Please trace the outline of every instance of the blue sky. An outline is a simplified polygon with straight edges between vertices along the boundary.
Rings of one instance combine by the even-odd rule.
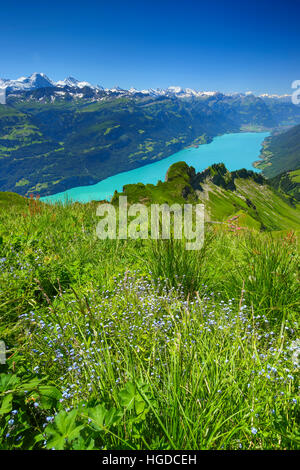
[[[0,41],[1,47],[0,78],[16,78],[36,72],[43,72],[55,80],[71,76],[107,87],[118,85],[125,88],[133,86],[137,88],[164,87],[175,85],[203,90],[238,91],[252,91],[256,93],[291,93],[291,82],[300,78],[300,0],[243,0],[179,1],[175,0],[105,1],[34,1],[24,2],[11,0],[0,7]]]

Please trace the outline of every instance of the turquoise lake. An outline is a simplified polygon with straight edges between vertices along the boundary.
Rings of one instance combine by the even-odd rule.
[[[211,143],[201,145],[197,148],[192,148],[184,149],[164,159],[127,172],[123,172],[107,178],[94,185],[75,187],[69,190],[49,196],[40,199],[52,203],[60,201],[65,202],[69,201],[88,202],[92,200],[110,200],[115,190],[121,192],[124,185],[141,182],[145,184],[150,183],[155,184],[160,180],[164,181],[166,173],[171,164],[181,161],[185,161],[189,165],[194,167],[197,172],[201,171],[205,169],[213,163],[224,163],[228,170],[232,171],[243,168],[250,170],[257,171],[251,164],[258,159],[263,140],[271,134],[264,132],[257,133],[251,132],[245,133],[236,133],[215,137]]]

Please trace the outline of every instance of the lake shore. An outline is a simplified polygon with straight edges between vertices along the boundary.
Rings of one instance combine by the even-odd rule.
[[[184,161],[189,165],[194,167],[197,172],[202,171],[213,163],[224,163],[230,172],[244,167],[249,170],[258,171],[253,165],[260,153],[261,149],[262,143],[270,134],[269,132],[240,132],[242,133],[225,134],[214,138],[210,143],[202,144],[197,147],[192,146],[179,151],[174,154],[159,161],[125,172],[116,174],[93,185],[75,187],[63,192],[41,198],[45,202],[54,203],[59,201],[62,202],[88,202],[92,200],[110,200],[116,190],[121,192],[124,185],[134,183],[155,184],[160,180],[164,180],[166,172],[171,165],[179,161]]]

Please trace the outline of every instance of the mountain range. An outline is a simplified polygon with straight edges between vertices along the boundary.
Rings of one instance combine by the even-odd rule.
[[[0,190],[17,192],[22,195],[39,194],[44,197],[76,186],[94,184],[117,173],[130,170],[164,158],[188,146],[210,142],[215,136],[233,132],[286,130],[300,123],[300,107],[293,104],[288,96],[241,94],[225,94],[218,92],[198,92],[194,90],[172,87],[162,90],[124,90],[118,87],[106,89],[70,77],[62,81],[54,82],[44,74],[35,74],[16,80],[0,79],[0,89],[6,96],[6,104],[0,104]],[[276,174],[291,168],[280,165]]]
[[[28,91],[43,88],[54,88],[63,89],[67,88],[80,89],[88,88],[94,91],[94,95],[95,99],[100,98],[101,93],[97,92],[112,93],[123,95],[131,95],[142,94],[154,96],[175,96],[180,98],[199,97],[222,95],[222,93],[215,91],[198,91],[191,88],[184,88],[177,86],[170,86],[166,89],[158,88],[154,89],[154,88],[139,90],[133,87],[128,90],[116,86],[112,88],[104,88],[99,85],[95,86],[86,81],[80,81],[72,77],[68,77],[63,80],[56,81],[51,80],[48,76],[43,73],[34,73],[28,77],[21,77],[15,80],[0,78],[0,89],[5,89],[8,94],[12,94],[21,91]],[[291,95],[262,94],[258,96],[264,99],[275,99],[283,101],[288,101],[291,99]],[[232,93],[227,96],[240,97],[247,96],[253,94],[250,92],[244,93]]]

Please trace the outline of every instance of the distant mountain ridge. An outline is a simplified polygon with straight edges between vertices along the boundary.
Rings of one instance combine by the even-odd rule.
[[[184,88],[177,86],[170,86],[166,89],[158,88],[154,89],[154,88],[139,90],[133,87],[128,90],[121,88],[117,86],[112,88],[104,88],[99,85],[95,86],[86,81],[80,81],[73,77],[68,77],[64,80],[54,81],[49,78],[45,73],[34,73],[28,77],[21,77],[15,80],[0,78],[0,89],[6,89],[8,93],[22,91],[28,91],[43,88],[62,88],[66,87],[73,88],[89,88],[96,91],[97,90],[125,95],[146,94],[153,96],[175,96],[180,98],[214,96],[216,95],[233,96],[241,97],[254,94],[250,92],[242,93],[238,93],[224,94],[217,91],[198,91],[191,88]],[[269,94],[264,93],[258,96],[264,99],[276,99],[285,101],[290,100],[291,96],[287,94],[283,95]]]

